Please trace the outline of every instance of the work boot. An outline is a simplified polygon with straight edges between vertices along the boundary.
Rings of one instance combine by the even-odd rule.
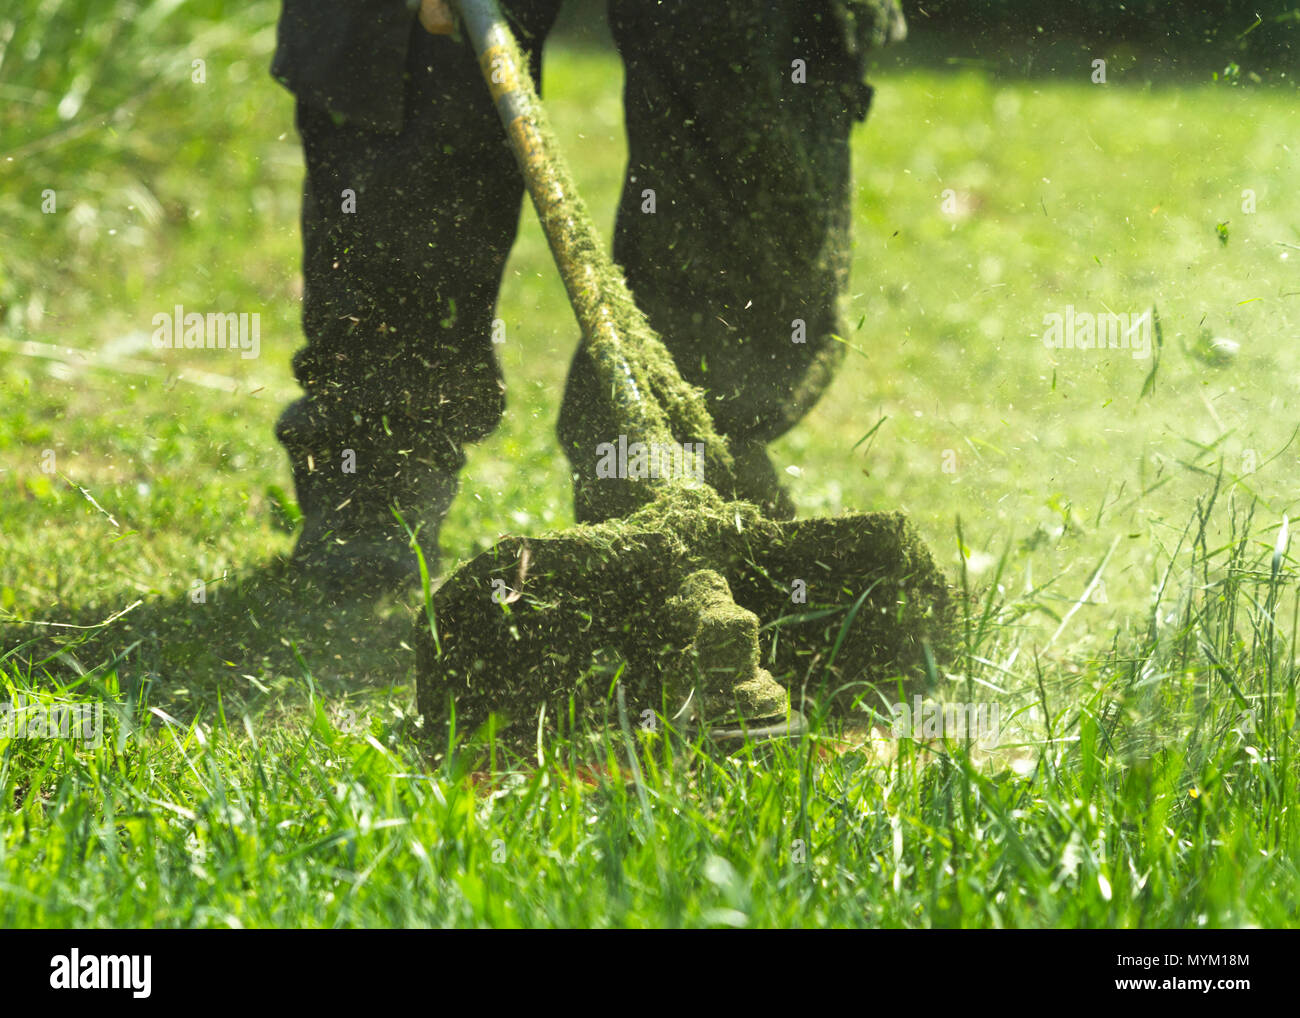
[[[788,490],[782,483],[764,445],[759,442],[743,442],[734,440],[729,442],[734,464],[735,486],[731,492],[723,492],[724,496],[750,502],[759,507],[765,517],[775,520],[790,520],[796,516],[796,507]]]
[[[303,399],[287,408],[275,430],[289,454],[303,524],[291,558],[292,565],[327,591],[372,591],[419,582],[419,564],[405,527],[415,531],[431,575],[437,573],[439,528],[459,487],[457,474],[411,456],[402,457],[399,470],[376,469],[375,462],[356,463],[356,472],[345,473],[333,457],[344,451],[340,442],[321,441],[322,431]],[[368,452],[361,459],[379,461]],[[396,508],[407,527],[393,515]]]
[[[754,613],[736,604],[725,578],[714,570],[701,570],[689,575],[666,606],[666,616],[677,638],[689,633],[689,642],[667,669],[666,692],[676,711],[668,722],[684,734],[706,729],[713,742],[728,743],[796,737],[804,733],[808,726],[802,714],[791,707],[788,691],[766,670],[759,666],[758,619]]]
[[[438,537],[441,520],[458,487],[455,477],[430,479],[428,496],[413,503],[396,500],[392,503],[346,498],[339,505],[309,501],[303,512],[303,525],[290,560],[305,574],[327,589],[344,590],[353,587],[364,590],[415,583],[420,580],[419,563],[406,532],[391,511],[396,506],[406,524],[414,530],[431,576],[438,572]],[[301,499],[304,485],[298,484]]]

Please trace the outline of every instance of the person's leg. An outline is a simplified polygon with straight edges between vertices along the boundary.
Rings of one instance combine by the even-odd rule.
[[[865,114],[870,91],[862,82],[862,56],[877,13],[897,12],[887,0],[782,0],[770,4],[698,3],[687,0],[610,0],[611,27],[626,68],[625,98],[630,157],[615,232],[614,253],[639,304],[666,343],[685,379],[707,390],[709,410],[737,460],[738,488],[723,494],[757,502],[773,515],[790,516],[794,510],[767,457],[765,446],[800,420],[827,388],[843,353],[838,298],[848,274],[850,210],[849,130]],[[582,354],[573,361],[559,431],[570,456],[590,456],[585,437],[575,433],[580,408],[599,397]]]
[[[294,560],[341,583],[371,583],[377,573],[391,578],[413,576],[416,564],[390,506],[396,504],[411,526],[420,525],[425,554],[436,555],[438,526],[455,492],[466,445],[492,432],[504,408],[503,384],[490,342],[497,289],[516,230],[523,187],[469,43],[427,34],[416,25],[409,52],[405,122],[400,134],[377,133],[341,123],[325,111],[300,102],[297,115],[307,168],[302,212],[305,346],[294,358],[294,369],[305,395],[285,411],[275,431],[289,453],[304,521]],[[519,0],[507,5],[538,72],[542,42],[558,7],[558,0]]]

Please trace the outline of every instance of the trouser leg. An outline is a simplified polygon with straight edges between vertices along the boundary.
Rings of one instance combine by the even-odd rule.
[[[843,353],[838,297],[848,277],[850,192],[849,133],[854,123],[865,116],[869,92],[861,82],[861,66],[833,0],[784,0],[766,4],[698,3],[691,0],[610,0],[611,27],[626,68],[625,96],[629,159],[617,219],[613,251],[639,304],[666,343],[685,379],[705,389],[711,414],[738,460],[739,488],[725,495],[748,498],[781,516],[793,510],[776,479],[764,447],[799,421],[827,389]],[[583,408],[601,397],[589,363],[580,351],[572,364],[559,431],[569,457],[592,455],[579,428]]]
[[[430,35],[416,25],[409,52],[405,125],[397,135],[360,129],[302,102],[297,115],[307,168],[302,211],[304,293],[303,322],[307,343],[294,357],[294,371],[305,395],[286,410],[276,429],[290,456],[305,521],[296,558],[389,563],[401,574],[413,569],[404,532],[388,508],[396,503],[412,525],[422,524],[426,551],[436,551],[437,526],[451,502],[466,443],[482,439],[496,427],[504,408],[503,384],[491,343],[498,285],[515,235],[523,186],[469,44]],[[539,74],[542,42],[558,7],[558,0],[518,2],[506,6]]]

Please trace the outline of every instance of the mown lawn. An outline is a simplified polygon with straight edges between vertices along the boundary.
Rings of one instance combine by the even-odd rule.
[[[668,748],[616,723],[594,744],[546,743],[533,755],[426,762],[412,749],[411,607],[388,597],[363,619],[264,603],[293,537],[288,468],[270,427],[294,389],[288,361],[298,343],[297,194],[301,173],[289,98],[267,75],[276,4],[140,3],[135,18],[105,23],[89,3],[25,3],[0,64],[0,680],[10,693],[107,704],[109,737],[99,749],[31,739],[0,740],[0,923],[7,925],[496,925],[1275,926],[1297,922],[1296,573],[1284,517],[1294,515],[1300,364],[1300,122],[1293,86],[1143,79],[1140,60],[1095,86],[1082,60],[1077,78],[1023,79],[914,67],[879,73],[873,117],[857,135],[857,249],[844,338],[853,347],[832,393],[774,452],[805,515],[902,507],[916,522],[972,605],[938,700],[996,700],[1007,725],[997,745],[842,742],[830,731],[803,744],[720,758]],[[502,429],[474,450],[440,544],[449,562],[472,555],[504,531],[538,533],[573,519],[552,424],[577,328],[529,211],[501,295],[510,404]],[[609,224],[623,163],[618,62],[605,50],[568,46],[548,54],[547,100],[592,211]],[[151,349],[152,316],[177,304],[261,312],[261,357]],[[1044,347],[1045,316],[1067,310],[1159,315],[1163,344],[1153,356]]]

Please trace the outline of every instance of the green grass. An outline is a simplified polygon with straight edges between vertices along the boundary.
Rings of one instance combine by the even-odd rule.
[[[297,153],[290,98],[267,77],[275,4],[181,0],[102,26],[85,3],[29,3],[0,65],[0,352],[0,646],[2,683],[12,692],[109,705],[109,737],[99,749],[36,739],[0,741],[0,923],[7,925],[500,925],[1271,926],[1297,923],[1296,578],[1288,544],[1275,555],[1283,514],[1295,515],[1292,392],[1300,375],[1300,171],[1294,90],[1194,80],[1146,86],[1137,65],[1094,87],[1086,77],[1016,80],[911,67],[879,73],[872,119],[855,137],[857,250],[844,339],[856,348],[824,403],[774,449],[805,515],[888,508],[906,509],[971,598],[961,657],[949,664],[944,701],[997,700],[1010,724],[1002,747],[841,744],[831,736],[717,760],[613,725],[594,742],[554,740],[526,759],[473,753],[429,764],[414,753],[409,635],[419,610],[389,599],[361,618],[318,607],[294,616],[275,595],[292,537],[275,501],[290,479],[270,426],[293,390],[288,360],[297,344]],[[471,556],[502,532],[540,532],[572,521],[553,421],[576,330],[541,236],[528,214],[501,293],[510,406],[500,431],[474,450],[441,544],[449,560]],[[624,158],[616,60],[601,50],[555,48],[545,77],[549,106],[589,205],[608,224]],[[177,303],[261,310],[263,357],[194,359],[148,347],[152,315]],[[1069,304],[1087,311],[1159,309],[1164,341],[1157,367],[1124,354],[1045,349],[1042,319]],[[1241,344],[1237,356],[1216,360],[1206,341],[1222,335]],[[192,59],[206,59],[206,83],[191,82]],[[39,212],[48,187],[60,211]]]
[[[723,759],[690,750],[674,755],[658,737],[633,733],[624,715],[593,753],[582,742],[549,742],[534,760],[503,761],[490,773],[471,773],[469,752],[430,771],[410,751],[410,729],[399,702],[373,703],[362,718],[321,697],[273,724],[262,714],[219,706],[188,723],[119,701],[105,746],[78,750],[65,741],[10,741],[0,768],[0,790],[15,807],[0,844],[0,919],[7,925],[347,926],[352,925],[592,925],[1164,926],[1283,925],[1295,922],[1297,827],[1294,821],[1296,674],[1293,645],[1279,639],[1271,618],[1295,619],[1296,603],[1269,560],[1255,562],[1244,520],[1225,548],[1208,550],[1204,530],[1186,534],[1191,583],[1151,616],[1148,636],[1133,646],[1113,648],[1066,677],[1028,668],[1039,684],[1010,728],[1021,735],[990,755],[951,743],[922,748],[910,739],[874,756],[824,737]],[[119,692],[112,678],[52,692],[68,700]],[[1006,655],[995,626],[969,648],[972,660]],[[970,671],[970,681],[1006,681],[996,665]]]

